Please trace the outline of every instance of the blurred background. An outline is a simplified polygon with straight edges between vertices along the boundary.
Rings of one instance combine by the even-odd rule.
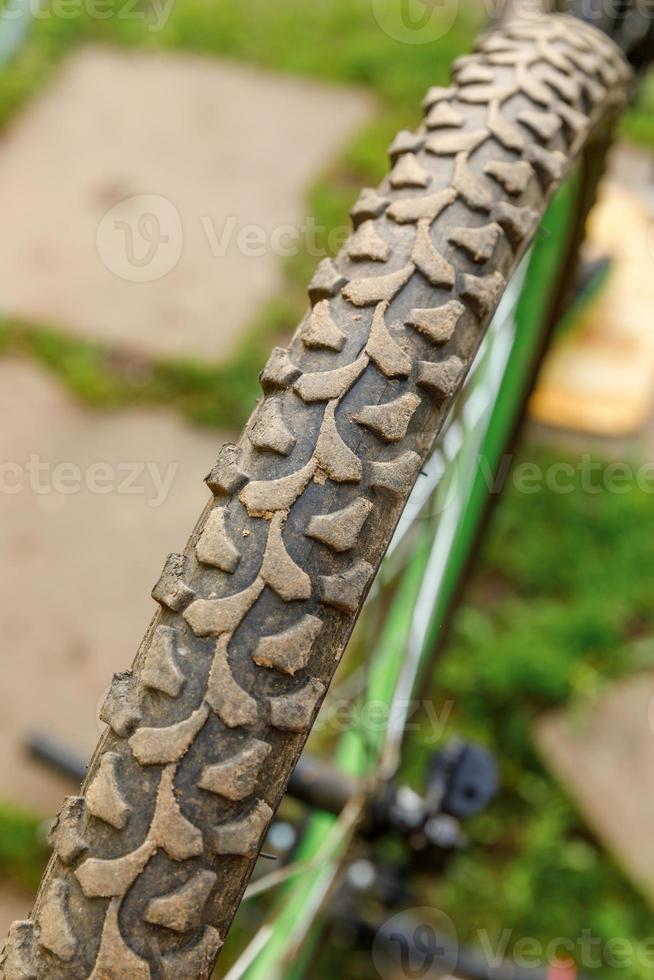
[[[0,49],[0,632],[2,647],[0,698],[0,931],[27,914],[47,853],[44,831],[73,784],[29,755],[25,745],[37,733],[87,759],[100,732],[96,714],[112,672],[128,667],[153,609],[148,595],[167,553],[181,548],[207,496],[202,480],[221,442],[238,432],[258,398],[258,374],[272,345],[286,340],[305,308],[305,286],[321,256],[339,250],[359,188],[376,185],[387,169],[387,147],[398,129],[416,127],[426,87],[447,83],[451,60],[467,51],[492,10],[477,2],[446,3],[420,42],[395,31],[391,0],[128,0],[16,0],[5,6]],[[544,367],[520,450],[434,680],[437,706],[450,705],[447,729],[490,746],[501,764],[503,789],[497,803],[468,827],[470,847],[450,865],[447,877],[426,883],[423,903],[446,910],[462,939],[478,940],[480,928],[509,955],[518,939],[592,935],[604,945],[622,939],[632,952],[651,937],[654,900],[654,708],[654,330],[654,75],[639,86],[591,223],[589,253],[613,259],[594,301],[560,333]],[[627,966],[599,962],[593,976],[652,977],[652,961],[632,955]],[[551,476],[527,494],[518,477],[533,462]],[[340,976],[365,976],[354,962]]]

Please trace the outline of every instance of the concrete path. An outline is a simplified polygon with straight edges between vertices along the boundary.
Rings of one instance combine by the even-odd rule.
[[[539,720],[535,730],[536,740],[549,767],[560,779],[578,806],[587,824],[609,848],[617,861],[654,907],[654,762],[654,673],[648,672],[611,686],[593,706],[582,713],[554,713]]]
[[[166,412],[132,411],[116,414],[94,414],[73,404],[56,382],[28,363],[0,360],[0,595],[0,632],[4,668],[0,696],[0,798],[45,815],[56,813],[69,784],[24,757],[22,739],[35,730],[51,733],[88,756],[101,730],[96,711],[114,671],[128,668],[156,604],[148,596],[168,553],[182,548],[209,494],[203,481],[222,441],[219,436],[188,427]]]
[[[5,233],[0,236],[0,314],[46,324],[152,356],[222,359],[231,351],[262,302],[280,291],[283,257],[297,245],[297,228],[305,220],[304,191],[372,112],[371,98],[361,92],[264,72],[238,64],[170,53],[130,53],[90,46],[73,55],[44,90],[13,122],[0,144],[0,205]]]

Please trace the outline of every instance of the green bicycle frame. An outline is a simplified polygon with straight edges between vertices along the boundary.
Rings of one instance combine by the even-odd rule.
[[[425,675],[481,525],[489,497],[489,477],[497,471],[524,404],[548,324],[553,285],[559,279],[574,222],[581,184],[580,172],[574,171],[552,200],[535,240],[516,276],[525,276],[512,313],[514,330],[501,381],[489,417],[484,420],[484,436],[469,453],[464,439],[457,459],[471,479],[459,489],[458,512],[445,555],[440,555],[441,567],[436,589],[429,597],[429,626],[419,638],[418,660],[412,686],[414,691]],[[260,935],[259,947],[252,950],[251,962],[238,976],[253,980],[301,980],[320,933],[319,912],[337,875],[341,860],[351,840],[355,823],[320,811],[311,817],[294,858],[298,871],[283,888],[266,929]],[[434,555],[434,522],[428,518],[415,522],[411,557],[402,571],[378,641],[370,656],[370,669],[362,708],[353,725],[341,737],[333,761],[343,772],[364,779],[377,773],[387,733],[383,729],[367,730],[361,720],[366,717],[365,705],[385,706],[388,718],[393,717],[393,705],[405,662],[414,612]]]

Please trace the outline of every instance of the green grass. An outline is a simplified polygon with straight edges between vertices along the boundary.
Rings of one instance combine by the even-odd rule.
[[[289,316],[290,301],[280,298],[263,310],[231,357],[222,364],[203,364],[194,360],[150,361],[123,350],[112,350],[100,344],[66,336],[56,330],[12,321],[0,322],[0,353],[30,357],[64,380],[75,396],[93,407],[113,409],[131,405],[173,405],[196,424],[212,427],[228,426],[232,429],[241,423],[251,412],[259,395],[258,371],[252,366],[265,364],[274,340],[283,336]]]
[[[37,886],[47,858],[48,851],[42,831],[41,818],[7,804],[0,804],[0,878],[8,877],[23,886],[33,889]]]
[[[510,485],[494,516],[478,570],[468,586],[444,657],[437,668],[434,685],[442,704],[452,702],[448,733],[458,732],[490,746],[501,762],[503,789],[498,803],[468,826],[473,847],[454,862],[444,880],[430,890],[430,900],[451,915],[462,938],[475,939],[477,928],[484,927],[495,944],[510,930],[509,950],[520,937],[531,936],[546,944],[554,937],[578,938],[586,928],[605,942],[620,937],[635,946],[651,933],[651,913],[583,823],[572,804],[541,763],[532,740],[533,722],[543,712],[566,705],[583,712],[614,678],[654,665],[654,609],[651,598],[654,557],[654,501],[651,494],[635,487],[625,494],[586,493],[580,485],[571,494],[521,493]],[[534,462],[544,469],[562,459],[559,454],[526,446],[518,462]],[[617,975],[645,980],[652,972],[636,966]],[[418,747],[412,763],[419,769],[422,752]],[[616,972],[606,969],[591,975],[614,977]]]

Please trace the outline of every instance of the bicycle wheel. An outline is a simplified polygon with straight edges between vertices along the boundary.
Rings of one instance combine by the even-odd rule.
[[[393,168],[378,190],[365,190],[352,210],[354,232],[337,258],[322,261],[308,289],[312,306],[287,349],[275,348],[260,378],[265,393],[237,446],[224,446],[207,480],[213,495],[183,554],[169,556],[152,596],[161,604],[130,670],[116,675],[100,716],[108,726],[90,765],[81,796],[67,799],[52,833],[53,853],[30,920],[13,924],[4,954],[5,978],[116,978],[208,978],[253,868],[263,836],[282,795],[412,488],[472,364],[496,308],[538,227],[550,199],[580,153],[608,127],[625,100],[630,74],[617,49],[597,31],[563,16],[512,24],[480,40],[476,53],[457,62],[453,86],[428,91],[425,122],[416,133],[400,132],[390,149]]]

